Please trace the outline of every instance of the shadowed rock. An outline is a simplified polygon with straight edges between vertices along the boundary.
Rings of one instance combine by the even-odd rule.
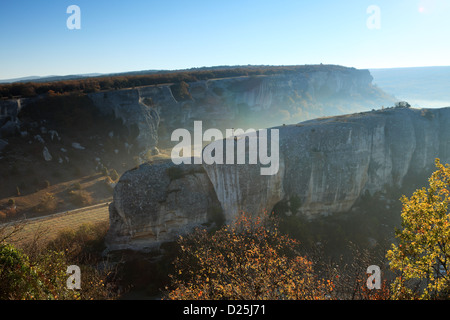
[[[198,226],[213,226],[221,223],[220,204],[215,195],[213,187],[201,165],[175,165],[169,160],[151,164],[147,163],[127,172],[121,177],[114,190],[114,201],[110,206],[110,228],[107,238],[108,250],[128,249],[145,251],[158,248],[161,243],[176,240],[177,236]]]

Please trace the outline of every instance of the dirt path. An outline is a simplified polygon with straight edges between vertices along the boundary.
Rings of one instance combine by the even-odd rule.
[[[54,239],[60,231],[71,229],[76,229],[82,225],[88,223],[107,222],[109,218],[109,212],[108,210],[109,202],[78,209],[59,213],[48,216],[41,217],[30,219],[20,222],[23,223],[23,228],[12,236],[12,242],[26,242],[31,240],[38,234],[40,235],[40,239],[46,241]],[[11,224],[0,225],[0,227],[4,227],[6,232],[12,229],[18,223],[9,223]]]

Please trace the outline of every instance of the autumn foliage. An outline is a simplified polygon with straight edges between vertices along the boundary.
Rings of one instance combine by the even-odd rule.
[[[345,67],[333,65],[305,65],[303,66],[251,66],[231,67],[227,66],[207,68],[197,68],[186,70],[151,72],[139,74],[127,74],[109,75],[76,79],[65,79],[57,81],[41,82],[20,82],[0,84],[0,98],[27,97],[34,97],[43,94],[47,94],[51,96],[67,93],[89,93],[153,85],[166,84],[174,84],[179,87],[184,82],[191,82],[221,78],[281,74],[289,74],[302,72],[307,74],[313,71],[326,69],[327,71],[340,70],[345,70]]]
[[[298,253],[299,243],[295,240],[279,232],[276,221],[273,217],[253,218],[246,214],[242,214],[233,225],[226,226],[213,233],[200,229],[179,240],[180,254],[175,262],[175,272],[171,276],[170,288],[167,288],[167,299],[237,299],[241,300],[276,299],[303,299],[308,300],[329,299],[333,290],[333,284],[330,280],[320,279],[314,272],[313,263]]]
[[[390,268],[398,274],[392,285],[392,298],[397,299],[448,299],[450,286],[450,228],[448,207],[450,200],[450,166],[441,164],[439,159],[436,159],[436,166],[438,170],[433,173],[429,180],[429,189],[423,188],[418,190],[409,198],[403,196],[401,200],[403,204],[402,215],[402,228],[396,232],[397,243],[387,252],[387,257],[390,261]]]

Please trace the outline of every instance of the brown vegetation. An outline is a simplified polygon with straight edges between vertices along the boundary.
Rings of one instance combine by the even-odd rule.
[[[192,82],[203,80],[234,77],[296,73],[301,72],[307,73],[312,72],[320,68],[327,68],[327,70],[340,69],[341,71],[344,67],[328,65],[327,66],[313,65],[303,66],[257,66],[235,67],[222,67],[199,69],[194,69],[182,71],[162,72],[137,75],[122,75],[95,77],[84,79],[58,81],[41,83],[37,82],[16,83],[0,85],[0,98],[27,97],[32,97],[43,94],[54,96],[66,93],[89,93],[107,90],[115,90],[142,86],[166,84],[174,83],[179,84],[183,82]]]
[[[267,216],[262,219],[243,214],[234,225],[224,227],[212,233],[200,229],[185,237],[180,238],[179,244],[180,252],[174,263],[175,268],[171,276],[171,283],[166,289],[166,299],[221,299],[280,300],[367,299],[389,299],[388,281],[384,281],[381,290],[369,290],[366,285],[367,278],[366,269],[369,264],[370,256],[368,252],[355,249],[354,261],[347,263],[339,260],[339,263],[327,261],[322,255],[305,254],[300,243],[279,231],[277,219],[272,216]]]

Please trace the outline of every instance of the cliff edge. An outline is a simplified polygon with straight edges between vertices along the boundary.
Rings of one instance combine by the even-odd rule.
[[[170,160],[157,164],[146,164],[123,175],[117,184],[111,209],[111,229],[108,235],[108,250],[123,248],[142,250],[158,247],[162,242],[175,240],[177,236],[211,220],[207,218],[214,208],[215,216],[226,222],[232,221],[241,210],[256,215],[269,211],[282,202],[290,203],[287,209],[314,219],[318,216],[348,211],[363,194],[374,193],[392,187],[404,190],[414,178],[425,177],[434,170],[434,158],[440,158],[442,162],[450,162],[450,108],[432,109],[388,108],[382,110],[317,119],[273,128],[279,130],[279,171],[273,176],[260,175],[259,165],[244,164],[182,165],[178,174],[172,181],[169,168],[177,168]],[[146,199],[153,198],[159,195],[166,200],[136,201],[135,197]],[[153,230],[149,232],[140,233],[135,230]]]

